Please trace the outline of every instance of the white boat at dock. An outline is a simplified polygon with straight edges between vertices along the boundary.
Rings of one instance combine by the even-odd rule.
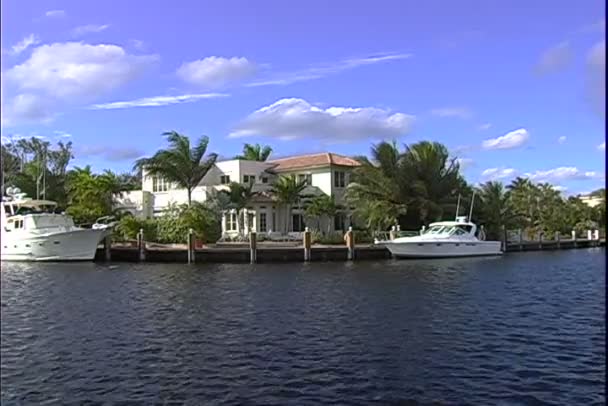
[[[498,241],[484,241],[476,237],[477,227],[474,223],[466,221],[466,217],[460,217],[455,221],[447,221],[432,223],[420,236],[402,237],[384,241],[376,241],[377,245],[385,246],[393,256],[401,258],[435,258],[478,256],[502,255],[502,243]]]
[[[75,226],[72,218],[65,214],[56,212],[56,203],[49,200],[35,200],[28,198],[22,193],[13,190],[12,196],[3,198],[1,216],[1,239],[0,252],[2,261],[60,261],[93,260],[98,246],[108,230],[104,228],[88,229]]]

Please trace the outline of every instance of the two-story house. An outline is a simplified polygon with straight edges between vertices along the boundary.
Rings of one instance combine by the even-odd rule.
[[[340,205],[344,204],[344,193],[349,182],[352,169],[360,164],[354,159],[331,153],[321,153],[276,159],[264,162],[241,160],[232,160],[217,162],[192,193],[192,200],[202,202],[212,198],[213,194],[227,187],[232,182],[238,182],[242,184],[253,184],[253,190],[259,192],[253,199],[245,211],[242,222],[238,222],[236,210],[228,210],[223,213],[222,222],[222,234],[227,237],[250,232],[266,233],[273,231],[284,233],[290,231],[298,232],[304,230],[306,220],[303,207],[294,207],[289,210],[279,204],[270,192],[273,183],[279,176],[294,175],[300,180],[306,182],[307,186],[303,194],[309,196],[324,194],[334,196],[336,203]],[[161,178],[149,176],[144,172],[142,176],[142,190],[123,193],[118,199],[117,208],[129,211],[139,217],[148,218],[159,215],[172,204],[182,204],[188,202],[186,189],[178,188]],[[348,226],[349,218],[345,210],[340,212],[332,219],[323,219],[319,225],[325,230],[345,230]]]

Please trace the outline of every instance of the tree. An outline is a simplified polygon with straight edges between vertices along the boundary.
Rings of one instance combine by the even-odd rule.
[[[501,230],[503,226],[509,228],[514,225],[515,216],[508,191],[506,190],[501,182],[492,181],[482,184],[478,192],[480,200],[480,219],[483,223],[488,238],[493,239],[500,239],[502,234]]]
[[[326,195],[322,195],[314,198],[306,205],[305,212],[307,216],[319,219],[318,220],[319,227],[320,229],[320,218],[326,217],[328,221],[327,224],[327,232],[329,233],[331,229],[331,220],[336,214],[338,210],[338,206],[336,205],[334,197]]]
[[[68,173],[68,188],[69,206],[66,212],[75,218],[73,219],[79,223],[91,223],[100,217],[112,214],[113,210],[114,197],[120,192],[121,186],[117,176],[110,171],[106,171],[102,174],[94,174],[89,165],[83,168],[77,167]]]
[[[209,141],[208,137],[205,136],[200,138],[196,145],[192,148],[188,137],[180,134],[174,131],[164,133],[168,140],[169,144],[169,148],[160,150],[150,158],[143,158],[136,161],[135,166],[135,170],[145,170],[149,176],[158,176],[187,190],[188,204],[190,206],[192,202],[191,196],[193,190],[201,181],[213,166],[217,159],[217,154],[211,153],[205,159],[205,155]]]
[[[393,215],[402,227],[416,229],[427,222],[441,219],[445,212],[454,211],[457,195],[467,191],[467,185],[459,171],[459,166],[455,158],[450,158],[446,147],[438,143],[424,141],[406,147],[401,153],[395,143],[383,142],[372,147],[372,160],[360,159],[362,165],[353,171],[353,182],[348,186],[347,197],[349,205],[355,208],[355,216],[369,223],[382,224],[370,217],[380,207]],[[375,205],[374,202],[382,202],[382,205]]]
[[[307,185],[305,180],[298,181],[295,175],[290,175],[288,176],[281,176],[272,184],[271,192],[275,197],[278,203],[286,208],[286,225],[285,229],[289,231],[291,227],[289,227],[292,207],[300,201],[300,195]]]
[[[243,185],[237,182],[233,182],[228,185],[228,190],[223,190],[218,193],[228,196],[228,207],[237,211],[237,220],[241,234],[244,230],[244,211],[250,203],[252,199],[256,194],[253,190],[252,192],[253,184]]]
[[[258,144],[253,145],[245,143],[243,149],[243,154],[235,157],[235,159],[249,160],[254,161],[266,161],[272,152],[272,148],[269,146],[262,146]]]

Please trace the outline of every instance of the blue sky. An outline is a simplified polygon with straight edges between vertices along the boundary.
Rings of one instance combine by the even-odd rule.
[[[2,1],[2,140],[32,135],[73,141],[76,153],[75,165],[91,164],[94,169],[128,170],[136,157],[151,154],[165,144],[161,133],[173,129],[195,138],[205,134],[211,138],[209,150],[228,157],[238,154],[244,142],[271,144],[275,156],[324,151],[348,154],[368,153],[372,143],[382,139],[395,139],[402,144],[431,139],[445,143],[462,161],[467,179],[474,182],[495,179],[507,181],[520,174],[555,183],[570,193],[587,192],[605,184],[605,7],[603,1],[504,1],[377,0],[373,2],[335,0],[331,2],[316,0],[303,2],[226,0],[216,1],[145,2],[138,0],[101,2],[6,0]]]

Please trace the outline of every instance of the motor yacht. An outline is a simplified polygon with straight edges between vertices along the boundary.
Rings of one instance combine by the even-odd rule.
[[[70,216],[63,213],[58,213],[56,209],[56,202],[48,200],[35,200],[27,197],[22,193],[17,193],[13,190],[12,196],[3,197],[1,215],[1,233],[0,254],[2,261],[58,261],[93,260],[98,246],[108,230],[103,228],[95,229],[87,229],[76,226]]]

